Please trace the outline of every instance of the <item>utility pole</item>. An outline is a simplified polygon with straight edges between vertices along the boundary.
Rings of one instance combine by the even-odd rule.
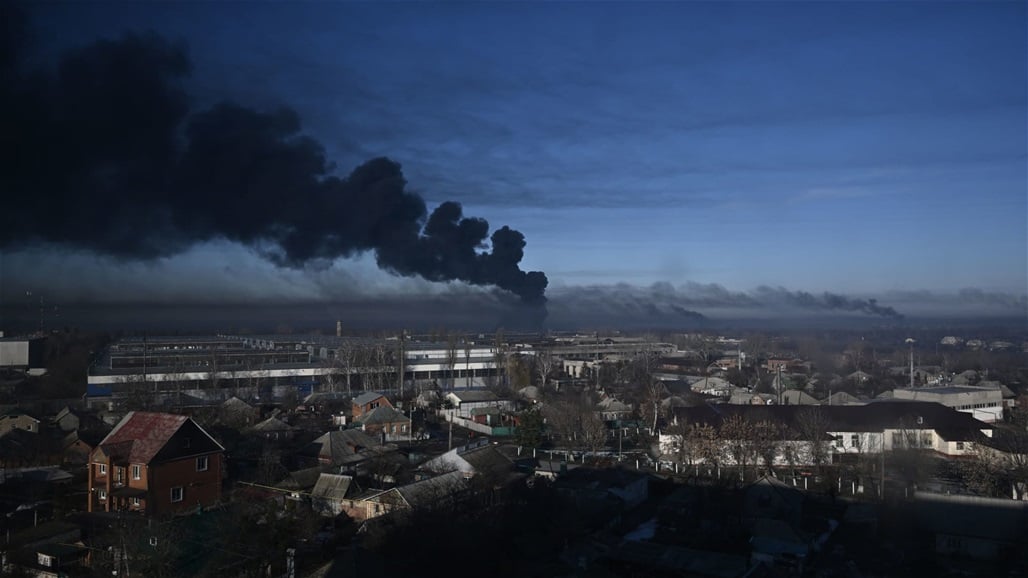
[[[909,359],[910,375],[909,379],[910,379],[909,387],[912,388],[914,387],[914,368],[913,345],[916,341],[912,338],[907,338],[905,343],[908,343],[910,347]]]
[[[402,329],[399,338],[399,368],[398,377],[399,397],[403,399],[405,365],[405,337],[406,331]]]

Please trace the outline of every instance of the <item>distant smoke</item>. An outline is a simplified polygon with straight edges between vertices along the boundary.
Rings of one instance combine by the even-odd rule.
[[[181,85],[192,69],[185,49],[158,36],[129,34],[117,40],[103,40],[63,55],[54,75],[26,70],[21,66],[23,30],[21,14],[11,14],[13,3],[4,2],[0,44],[0,102],[2,118],[0,189],[6,196],[4,224],[0,228],[0,249],[42,242],[129,260],[148,260],[175,255],[200,242],[223,239],[245,244],[280,266],[300,267],[373,251],[381,268],[406,276],[420,276],[433,281],[458,280],[477,285],[496,286],[519,296],[525,304],[544,305],[547,279],[543,273],[520,270],[525,242],[522,233],[503,226],[490,235],[486,220],[463,216],[460,203],[444,202],[429,215],[423,198],[408,190],[399,164],[383,157],[366,162],[345,178],[335,176],[321,144],[302,134],[298,114],[288,109],[262,113],[231,103],[221,103],[206,111],[190,113],[188,98]]]
[[[554,305],[577,316],[589,312],[595,316],[606,314],[618,318],[634,313],[658,317],[663,316],[666,321],[700,321],[706,317],[693,309],[733,312],[737,315],[742,310],[789,313],[797,311],[852,312],[898,320],[904,317],[891,307],[879,305],[875,299],[858,299],[827,292],[819,295],[803,292],[763,286],[749,292],[735,292],[716,284],[687,283],[677,288],[670,283],[660,282],[645,288],[625,284],[567,287],[554,292]]]
[[[789,291],[783,288],[774,288],[766,286],[760,286],[754,291],[754,295],[759,302],[770,304],[785,304],[802,309],[815,310],[858,312],[898,320],[904,317],[891,307],[878,305],[876,299],[855,299],[828,292],[818,295],[800,291]]]

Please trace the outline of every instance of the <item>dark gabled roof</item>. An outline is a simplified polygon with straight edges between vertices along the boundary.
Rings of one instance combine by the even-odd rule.
[[[321,458],[329,460],[336,465],[356,462],[395,450],[396,446],[391,444],[383,445],[376,438],[356,429],[332,431],[322,435],[307,446],[302,453],[316,455]]]
[[[144,464],[185,455],[193,455],[221,451],[225,449],[188,416],[164,413],[142,412],[129,412],[100,443],[99,448],[109,458]]]
[[[455,495],[467,489],[466,478],[462,472],[455,471],[412,483],[395,489],[403,499],[411,508],[430,507],[448,499],[452,499]]]
[[[364,425],[387,424],[391,423],[406,422],[411,421],[404,414],[388,406],[379,406],[360,417],[357,421]]]
[[[252,431],[261,432],[267,432],[290,431],[297,429],[276,417],[270,417],[252,426]]]
[[[740,415],[753,421],[770,419],[798,430],[806,412],[819,412],[827,423],[827,431],[848,432],[870,432],[902,428],[945,430],[952,435],[957,431],[979,431],[993,427],[976,419],[972,415],[932,402],[887,400],[880,400],[863,405],[825,406],[772,405],[768,406],[735,405],[725,404],[675,408],[673,412],[679,423],[694,424],[705,424],[717,427],[730,415]]]
[[[375,392],[365,392],[352,399],[352,403],[358,405],[364,405],[383,397],[385,397],[383,394]]]

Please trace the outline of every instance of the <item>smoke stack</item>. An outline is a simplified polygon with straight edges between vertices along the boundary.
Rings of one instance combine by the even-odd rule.
[[[342,335],[342,322],[337,320],[336,325],[336,337],[341,337]]]

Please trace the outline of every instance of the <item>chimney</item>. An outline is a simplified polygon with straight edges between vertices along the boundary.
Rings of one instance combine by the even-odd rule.
[[[336,325],[336,335],[337,337],[341,337],[342,331],[342,322],[337,320]]]

